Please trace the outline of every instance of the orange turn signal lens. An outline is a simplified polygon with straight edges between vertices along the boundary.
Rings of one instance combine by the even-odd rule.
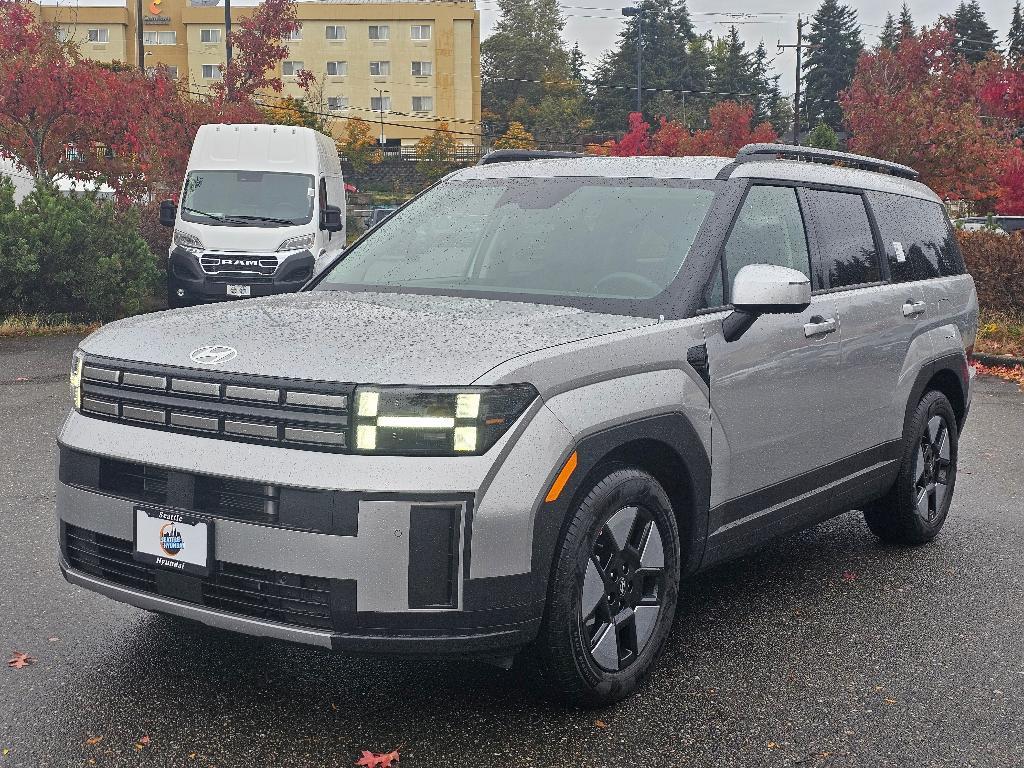
[[[555,480],[551,486],[545,500],[546,503],[551,503],[558,499],[569,479],[577,467],[578,459],[577,452],[574,451],[566,461]]]

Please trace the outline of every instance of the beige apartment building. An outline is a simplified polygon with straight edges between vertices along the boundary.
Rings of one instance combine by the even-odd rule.
[[[352,118],[373,121],[373,135],[379,135],[382,117],[387,145],[409,148],[444,121],[464,145],[479,145],[481,110],[479,59],[480,17],[473,0],[429,1],[299,0],[296,6],[302,29],[287,44],[290,53],[280,68],[285,90],[260,96],[262,104],[278,104],[278,96],[301,96],[296,74],[307,69],[323,83],[323,109],[338,119],[331,121],[338,131]],[[165,66],[195,94],[204,94],[219,81],[226,57],[224,11],[221,0],[141,0],[145,68]],[[42,20],[56,25],[60,34],[73,38],[86,56],[99,61],[137,64],[137,0],[42,0],[37,7]],[[232,24],[252,12],[256,0],[232,0]]]

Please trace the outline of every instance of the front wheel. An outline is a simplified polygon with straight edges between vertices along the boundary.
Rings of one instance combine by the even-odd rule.
[[[608,704],[628,696],[641,683],[660,653],[674,618],[680,580],[680,548],[678,526],[670,500],[655,478],[638,468],[610,467],[575,506],[556,561],[544,623],[533,654],[541,679],[550,693],[561,699],[589,706]]]
[[[885,541],[906,546],[919,545],[930,541],[939,533],[948,515],[956,479],[958,444],[958,430],[955,414],[946,396],[939,391],[929,391],[920,401],[910,421],[908,432],[904,437],[903,453],[899,475],[893,487],[883,498],[869,506],[865,511],[865,519],[872,532]]]

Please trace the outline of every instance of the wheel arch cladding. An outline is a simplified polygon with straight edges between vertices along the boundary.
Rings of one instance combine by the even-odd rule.
[[[925,393],[932,390],[942,392],[950,402],[956,417],[958,430],[962,429],[968,410],[966,385],[964,378],[966,371],[966,357],[962,353],[943,356],[922,367],[917,376],[906,409],[903,431],[905,435],[916,406]]]
[[[684,415],[673,413],[649,417],[636,421],[610,427],[581,438],[575,445],[578,461],[577,466],[556,502],[542,502],[540,512],[535,518],[533,557],[533,572],[537,578],[538,596],[545,597],[557,554],[573,509],[609,464],[619,463],[636,467],[650,473],[663,486],[671,501],[679,525],[681,548],[681,568],[684,575],[694,571],[700,566],[707,534],[711,473],[710,461],[697,432]],[[566,454],[552,471],[547,488],[552,484],[570,454]]]

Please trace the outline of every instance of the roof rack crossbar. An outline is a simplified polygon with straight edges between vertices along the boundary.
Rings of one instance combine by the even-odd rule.
[[[489,152],[478,161],[478,165],[484,165],[497,163],[527,161],[542,159],[558,159],[587,157],[587,155],[573,152],[523,149],[500,149]]]
[[[809,147],[779,144],[762,143],[745,145],[737,154],[736,161],[740,163],[771,159],[796,160],[815,163],[837,164],[858,169],[891,175],[910,180],[919,180],[920,174],[909,166],[861,155]]]

